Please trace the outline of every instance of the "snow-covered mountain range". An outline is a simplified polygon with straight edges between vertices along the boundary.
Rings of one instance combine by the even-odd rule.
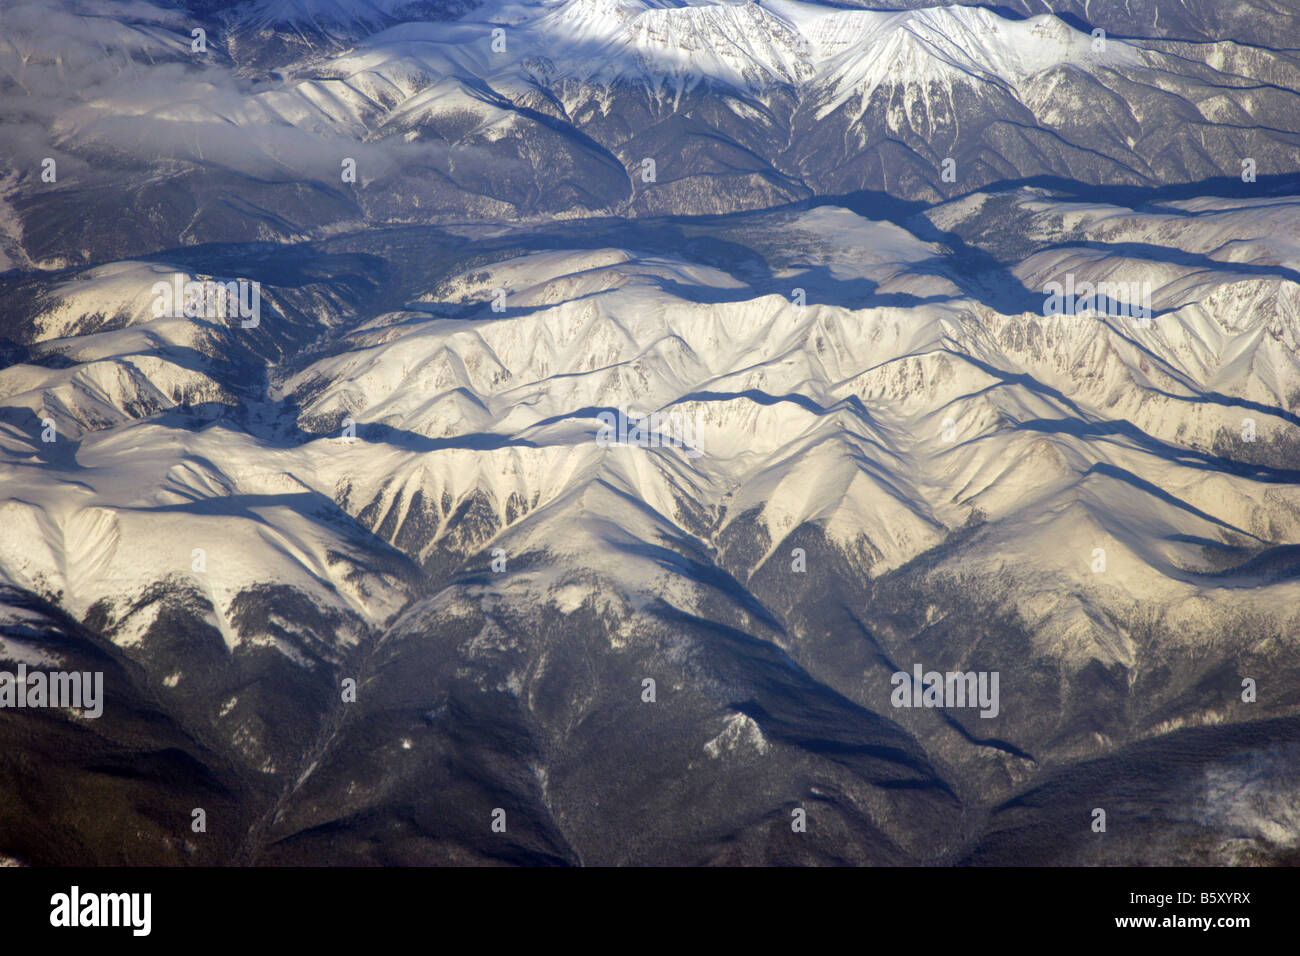
[[[1255,28],[1296,24],[1294,13],[1260,5],[1255,20],[1195,4],[1135,3],[1113,21],[1081,6],[856,8],[784,0],[680,5],[617,0],[465,5],[389,0],[259,0],[244,4],[21,0],[0,14],[0,115],[5,123],[0,282],[0,657],[107,670],[104,718],[0,711],[5,751],[0,787],[32,806],[0,817],[0,854],[24,862],[479,862],[1230,863],[1295,861],[1300,808],[1285,782],[1300,761],[1300,199],[1300,54]],[[895,706],[891,674],[924,669],[999,673],[999,713]],[[158,287],[180,281],[257,283],[258,320],[160,310]],[[209,833],[189,832],[190,807],[209,806]],[[1090,829],[1092,808],[1108,808],[1111,833]],[[1055,284],[1079,307],[1047,308]]]
[[[1166,32],[1149,33],[1130,17],[1095,25],[1071,12],[1033,12],[1020,20],[982,7],[928,6],[900,11],[830,7],[795,0],[669,5],[631,0],[493,4],[467,11],[442,5],[269,0],[213,11],[87,0],[18,0],[5,14],[0,99],[11,154],[2,254],[15,265],[84,263],[202,242],[313,239],[368,225],[566,216],[721,213],[870,188],[929,203],[1000,183],[1034,179],[1152,187],[1219,179],[1238,182],[1246,159],[1264,183],[1294,173],[1300,64],[1295,51],[1245,32],[1200,36],[1184,24],[1181,3],[1161,2]],[[115,227],[123,202],[149,213],[127,234]],[[40,179],[45,158],[58,162],[58,189]]]

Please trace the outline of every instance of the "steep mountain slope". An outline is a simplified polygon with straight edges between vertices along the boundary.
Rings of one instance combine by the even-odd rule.
[[[0,862],[124,864],[1279,864],[1297,861],[1300,694],[1300,54],[1292,5],[1135,0],[1123,4],[610,0],[14,0],[0,19],[0,666],[102,671],[105,714],[0,706]],[[975,706],[903,706],[897,674],[997,674],[997,691]],[[192,307],[185,284],[232,289],[234,309]]]
[[[204,764],[240,794],[215,839],[186,850],[201,862],[1009,862],[1056,853],[1099,862],[1285,861],[1300,838],[1283,795],[1225,806],[1197,809],[1185,799],[1264,761],[1275,775],[1292,773],[1298,542],[1300,535],[1300,365],[1295,205],[1292,199],[1087,202],[1031,188],[988,192],[926,208],[870,195],[736,217],[368,230],[303,247],[230,246],[6,281],[1,568],[13,608],[57,602],[93,640],[139,669],[157,706],[205,748]],[[262,323],[153,316],[153,282],[170,275],[264,276]],[[891,674],[913,668],[999,672],[998,714],[893,706]],[[1043,314],[1045,284],[1134,282],[1151,315]],[[1091,807],[1109,805],[1119,826],[1138,826],[1128,787],[1144,787],[1143,842],[1088,843]],[[653,412],[650,437],[598,441],[603,421]],[[0,851],[32,863],[47,858],[6,829]],[[111,859],[89,831],[80,837],[91,859]],[[1144,771],[1169,759],[1180,768],[1165,782]],[[1258,681],[1258,700],[1241,701],[1245,677]],[[796,809],[808,811],[808,833],[789,827]],[[343,679],[357,680],[356,703],[343,701]],[[1189,753],[1187,734],[1216,737]],[[171,859],[140,847],[131,861]]]
[[[1166,11],[1170,33],[1137,31],[1144,10],[1126,10],[1104,38],[1076,15],[1035,12],[1023,20],[973,6],[928,6],[905,10],[846,9],[801,2],[663,4],[634,0],[496,4],[476,10],[442,4],[262,2],[190,11],[98,0],[60,0],[50,16],[37,0],[23,0],[0,14],[0,106],[12,152],[12,171],[5,181],[0,253],[15,266],[104,262],[210,241],[299,241],[375,224],[582,216],[722,213],[867,188],[925,202],[1035,177],[1142,186],[1237,180],[1249,159],[1261,183],[1240,183],[1243,196],[1294,170],[1300,70],[1295,52],[1243,34],[1195,33],[1210,26]],[[1294,13],[1269,10],[1282,33],[1295,33]],[[57,163],[57,181],[44,179],[46,158]],[[203,49],[193,49],[195,28],[206,30]]]

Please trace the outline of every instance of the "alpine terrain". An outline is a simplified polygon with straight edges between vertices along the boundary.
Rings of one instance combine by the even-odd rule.
[[[0,11],[0,859],[19,865],[479,864],[1242,865],[1300,863],[1300,103],[1300,6],[1290,0],[1014,0],[982,7],[921,0],[8,0]],[[100,699],[60,697],[55,676],[102,675]]]

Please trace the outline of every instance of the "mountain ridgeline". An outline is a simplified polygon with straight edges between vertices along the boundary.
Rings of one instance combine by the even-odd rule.
[[[103,673],[103,712],[0,706],[0,858],[20,864],[496,864],[1241,865],[1300,863],[1300,447],[1300,63],[1298,14],[1279,4],[1136,0],[1100,14],[1096,3],[667,3],[626,0],[488,3],[391,0],[17,0],[0,13],[0,455],[0,667]]]

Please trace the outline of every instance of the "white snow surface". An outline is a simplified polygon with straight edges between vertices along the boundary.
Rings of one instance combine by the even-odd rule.
[[[206,336],[202,321],[153,318],[141,309],[140,291],[164,266],[131,262],[90,270],[64,286],[43,322],[53,335],[84,324],[85,312],[130,316],[127,325],[49,341],[82,361],[69,369],[22,363],[0,372],[0,402],[29,411],[27,423],[0,428],[0,578],[30,589],[55,594],[77,615],[105,599],[125,614],[134,596],[156,581],[185,582],[211,599],[219,627],[233,645],[243,639],[224,617],[236,594],[274,580],[378,627],[408,598],[402,582],[366,568],[366,551],[383,543],[349,520],[366,508],[402,527],[423,499],[433,524],[404,549],[417,562],[440,550],[546,551],[561,568],[591,570],[634,607],[653,598],[692,610],[704,585],[644,554],[644,545],[686,540],[710,550],[734,521],[756,519],[767,539],[766,561],[789,562],[787,535],[812,522],[868,576],[901,566],[974,519],[985,523],[943,566],[948,573],[997,577],[1023,600],[1017,610],[1066,656],[1128,661],[1129,637],[1096,608],[1158,603],[1195,638],[1224,590],[1250,585],[1253,608],[1286,617],[1300,595],[1295,583],[1248,582],[1209,574],[1205,548],[1231,544],[1253,552],[1300,541],[1300,493],[1295,484],[1211,468],[1203,457],[1221,431],[1236,434],[1249,416],[1263,439],[1282,428],[1300,390],[1300,284],[1243,273],[1250,248],[1260,258],[1293,256],[1294,228],[1265,230],[1259,220],[1282,210],[1225,201],[1199,211],[1215,224],[1202,263],[1141,263],[1067,247],[1029,257],[1011,271],[1030,290],[1068,271],[1151,280],[1154,321],[1145,329],[1126,316],[1002,314],[933,272],[935,248],[897,227],[828,207],[790,215],[776,232],[796,252],[832,248],[825,276],[792,268],[783,280],[808,292],[803,309],[778,292],[756,293],[724,270],[620,248],[567,249],[524,255],[454,277],[403,309],[355,327],[340,344],[278,383],[273,399],[305,394],[301,421],[356,421],[355,441],[331,434],[271,445],[219,423],[199,430],[174,429],[132,410],[134,401],[215,390],[201,365],[178,365],[160,345]],[[673,447],[598,444],[596,410],[622,408],[688,417],[698,457]],[[1165,216],[1068,205],[1049,212],[1076,215],[1089,232],[1149,241],[1177,225]],[[571,614],[591,583],[562,573],[510,576],[509,585]],[[831,305],[835,282],[873,283],[876,297],[907,292],[918,304]],[[440,316],[439,302],[488,302],[495,287],[509,290],[506,314],[471,319]],[[487,540],[464,540],[458,508],[477,499],[493,516]],[[932,214],[942,224],[981,207],[966,200]],[[52,451],[39,440],[43,418],[53,418],[62,437]],[[204,549],[207,571],[192,570],[194,548]],[[1106,572],[1093,572],[1096,549],[1105,550]],[[377,425],[394,438],[365,437]]]

